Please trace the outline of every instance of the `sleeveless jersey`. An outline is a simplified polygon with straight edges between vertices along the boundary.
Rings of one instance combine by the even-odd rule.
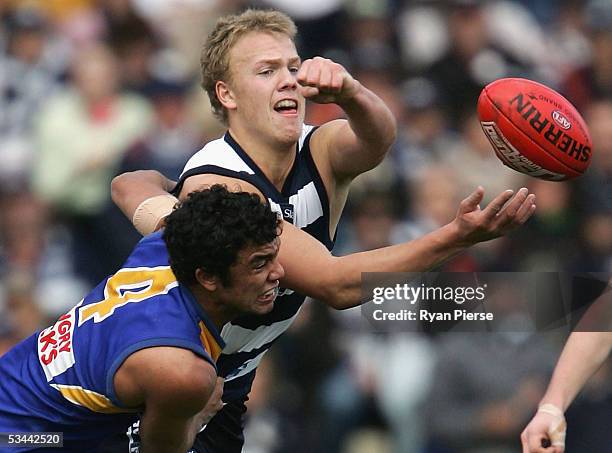
[[[116,371],[128,356],[141,349],[158,346],[169,346],[189,349],[214,366],[224,344],[216,328],[188,289],[178,283],[170,267],[165,243],[160,231],[142,239],[119,271],[103,281],[77,305],[58,319],[54,325],[26,339],[0,358],[0,432],[63,432],[65,445],[80,451],[94,451],[93,447],[98,441],[114,434],[123,434],[127,425],[137,418],[137,410],[124,407],[115,394],[113,380]],[[10,452],[29,451],[10,448]]]
[[[201,174],[216,174],[246,181],[258,188],[268,200],[273,210],[282,215],[284,219],[313,236],[331,250],[333,241],[329,234],[330,213],[327,193],[311,155],[309,143],[314,127],[305,125],[297,145],[294,163],[281,191],[274,186],[256,164],[228,132],[221,138],[208,143],[187,162],[174,193],[179,193],[185,180],[191,176]],[[271,345],[290,325],[296,317],[305,297],[288,289],[281,289],[271,312],[265,315],[240,317],[225,325],[220,334],[226,344],[217,362],[220,376],[226,377],[223,397],[224,401],[244,399],[250,391],[256,368]]]

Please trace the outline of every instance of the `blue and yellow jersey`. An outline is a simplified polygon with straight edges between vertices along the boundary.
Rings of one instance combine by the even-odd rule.
[[[128,356],[141,349],[159,346],[170,346],[188,349],[209,362],[216,368],[215,363],[224,345],[219,333],[188,289],[178,283],[170,268],[167,250],[160,233],[156,233],[141,240],[120,270],[100,283],[77,305],[58,319],[55,324],[29,337],[0,358],[0,432],[64,432],[65,445],[83,445],[124,431],[137,416],[138,408],[126,408],[115,394],[113,380],[116,371]],[[90,443],[88,448],[80,451],[92,451]],[[10,448],[13,453],[20,449]]]

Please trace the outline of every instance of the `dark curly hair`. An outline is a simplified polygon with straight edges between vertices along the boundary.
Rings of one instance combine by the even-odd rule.
[[[187,199],[177,205],[175,209],[166,219],[163,237],[169,252],[171,268],[180,283],[190,285],[196,282],[195,271],[200,268],[210,275],[218,276],[225,286],[230,285],[229,270],[236,261],[239,252],[248,246],[261,246],[272,242],[280,233],[281,221],[277,215],[255,195],[247,192],[231,192],[223,185],[215,184],[211,188],[190,193]]]

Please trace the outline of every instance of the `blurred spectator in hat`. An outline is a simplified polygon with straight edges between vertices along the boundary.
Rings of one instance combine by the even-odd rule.
[[[348,18],[346,13],[345,2],[341,0],[315,0],[304,2],[299,2],[292,0],[262,0],[257,3],[264,7],[278,9],[288,14],[294,19],[299,30],[298,50],[303,59],[312,58],[317,55],[324,56],[339,50],[346,50],[350,38],[347,32],[351,28],[347,26]],[[376,3],[385,3],[381,1]]]
[[[0,55],[0,141],[0,149],[3,159],[3,164],[0,168],[0,180],[3,188],[19,185],[26,179],[33,156],[34,146],[32,139],[33,118],[42,105],[58,88],[64,75],[67,55],[62,44],[51,35],[46,19],[39,10],[19,8],[12,11],[6,17],[6,52]]]
[[[585,110],[592,101],[612,97],[612,3],[608,0],[592,0],[587,3],[585,10],[585,19],[591,50],[591,58],[589,62],[569,74],[562,85],[562,91],[574,104],[580,111]]]
[[[474,105],[483,86],[498,78],[513,75],[525,75],[525,68],[515,55],[497,45],[493,40],[487,22],[485,6],[488,3],[484,0],[449,0],[446,4],[446,12],[449,46],[446,52],[429,67],[426,73],[444,93],[450,121],[458,121],[463,115],[465,107]]]
[[[118,68],[116,58],[106,46],[99,45],[82,50],[74,59],[71,74],[73,83],[53,97],[37,115],[37,154],[33,171],[33,186],[36,194],[51,207],[54,213],[62,218],[70,229],[75,240],[74,251],[74,267],[88,282],[95,284],[106,275],[117,259],[112,253],[115,233],[107,229],[102,213],[105,207],[110,201],[110,183],[127,149],[143,136],[150,126],[152,117],[149,104],[140,97],[119,93]]]
[[[348,26],[346,30],[347,37],[350,43],[350,50],[360,68],[365,69],[375,69],[398,72],[396,57],[397,51],[397,39],[394,27],[389,26],[389,19],[393,12],[392,2],[385,0],[376,2],[357,0],[348,1],[346,7],[349,17]]]
[[[141,17],[133,7],[130,0],[111,0],[101,2],[101,11],[105,25],[105,40],[117,56],[119,61],[123,87],[143,94],[149,89],[149,85],[153,83],[152,67],[155,54],[159,46],[158,39],[153,28]]]
[[[178,69],[181,65],[179,55],[174,52],[166,51],[164,61],[160,66],[156,74],[144,93],[152,103],[154,115],[152,128],[135,146],[130,149],[124,160],[121,171],[131,171],[139,169],[153,169],[160,172],[170,179],[177,180],[188,158],[203,146],[203,138],[201,132],[190,116],[188,101],[194,85],[184,72]]]
[[[406,183],[412,181],[427,166],[440,161],[455,137],[448,128],[447,118],[443,106],[443,101],[440,91],[432,81],[423,77],[414,77],[403,82],[400,87],[400,99],[404,105],[398,118],[399,126],[399,135],[391,157]]]

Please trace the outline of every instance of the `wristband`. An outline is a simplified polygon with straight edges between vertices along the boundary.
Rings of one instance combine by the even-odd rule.
[[[165,194],[152,197],[145,200],[136,208],[132,220],[134,227],[144,236],[145,236],[155,231],[159,228],[161,220],[171,213],[178,202],[177,198],[169,194]]]

